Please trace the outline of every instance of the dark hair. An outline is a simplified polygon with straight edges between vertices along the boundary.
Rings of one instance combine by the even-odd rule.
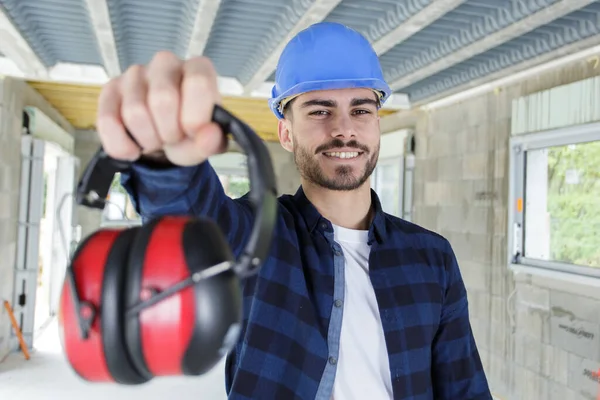
[[[295,98],[294,98],[288,102],[288,104],[287,102],[283,108],[282,113],[284,117],[285,118],[291,120],[293,116],[292,111],[291,104],[297,99]]]

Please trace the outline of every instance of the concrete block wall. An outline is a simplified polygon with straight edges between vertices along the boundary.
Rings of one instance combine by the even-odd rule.
[[[514,399],[525,400],[568,399],[595,400],[600,390],[600,380],[597,373],[600,369],[600,282],[578,282],[529,274],[514,275],[508,268],[507,251],[508,143],[512,124],[511,108],[513,99],[600,74],[591,64],[581,61],[530,78],[526,80],[435,109],[414,111],[408,115],[398,115],[382,121],[384,132],[405,128],[415,128],[417,138],[414,198],[414,222],[447,236],[455,249],[469,296],[472,327],[493,392],[503,400]],[[566,329],[563,321],[577,321],[581,330]]]
[[[67,121],[54,109],[49,105],[41,95],[21,80],[9,78],[0,78],[0,301],[9,300],[12,304],[13,296],[13,284],[17,245],[17,232],[21,163],[21,145],[20,138],[22,131],[22,115],[24,106],[34,106],[40,109],[67,132],[72,133],[73,129]],[[10,352],[12,329],[7,312],[2,305],[0,309],[0,361]]]
[[[294,194],[300,185],[300,176],[294,161],[292,152],[291,154],[283,148],[279,142],[265,142],[272,159],[273,166],[277,180],[277,189],[279,195],[286,194]]]
[[[15,82],[5,79],[0,82],[0,255],[0,301],[7,300],[12,303],[14,271],[17,245],[17,228],[20,180],[20,140],[22,117],[22,110],[20,97],[15,94]],[[0,310],[0,360],[8,353],[11,326],[9,318],[4,306]]]

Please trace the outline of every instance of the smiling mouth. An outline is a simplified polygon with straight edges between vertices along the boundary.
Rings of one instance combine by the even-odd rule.
[[[323,154],[326,156],[330,158],[345,159],[351,159],[356,158],[364,153],[362,152],[324,152]]]

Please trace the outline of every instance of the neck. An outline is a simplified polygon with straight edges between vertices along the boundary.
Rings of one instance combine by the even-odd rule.
[[[306,181],[302,178],[302,187],[305,194],[310,201],[324,218],[328,219],[333,224],[349,229],[368,230],[372,219],[372,209],[370,187],[369,179],[360,187],[351,191],[341,191],[329,190]]]

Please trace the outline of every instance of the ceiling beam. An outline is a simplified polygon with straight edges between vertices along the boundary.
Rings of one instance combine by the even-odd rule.
[[[43,77],[47,76],[47,69],[41,60],[22,35],[17,28],[12,22],[0,5],[0,52],[10,59],[22,74],[39,77]]]
[[[119,75],[121,72],[120,64],[110,16],[106,0],[86,0],[88,12],[99,48],[107,76],[111,78]]]
[[[200,2],[196,14],[193,28],[188,47],[186,57],[188,59],[193,57],[202,55],[206,45],[221,2],[221,0],[200,0]]]
[[[322,21],[342,0],[315,0],[305,13],[298,21],[294,27],[283,36],[277,46],[265,60],[245,86],[244,89],[244,94],[249,95],[256,89],[260,88],[262,83],[268,78],[275,69],[279,58],[283,50],[287,44],[296,34],[313,24]]]
[[[390,83],[393,90],[398,90],[411,85],[427,77],[449,68],[474,56],[480,54],[550,22],[590,4],[595,0],[562,0],[549,6],[542,10],[520,20],[507,27],[487,36],[480,40],[460,49],[421,68]]]
[[[432,23],[447,13],[465,2],[467,0],[438,0],[431,3],[431,4],[412,16],[407,20],[373,43],[373,47],[377,54],[380,55],[402,42]]]

